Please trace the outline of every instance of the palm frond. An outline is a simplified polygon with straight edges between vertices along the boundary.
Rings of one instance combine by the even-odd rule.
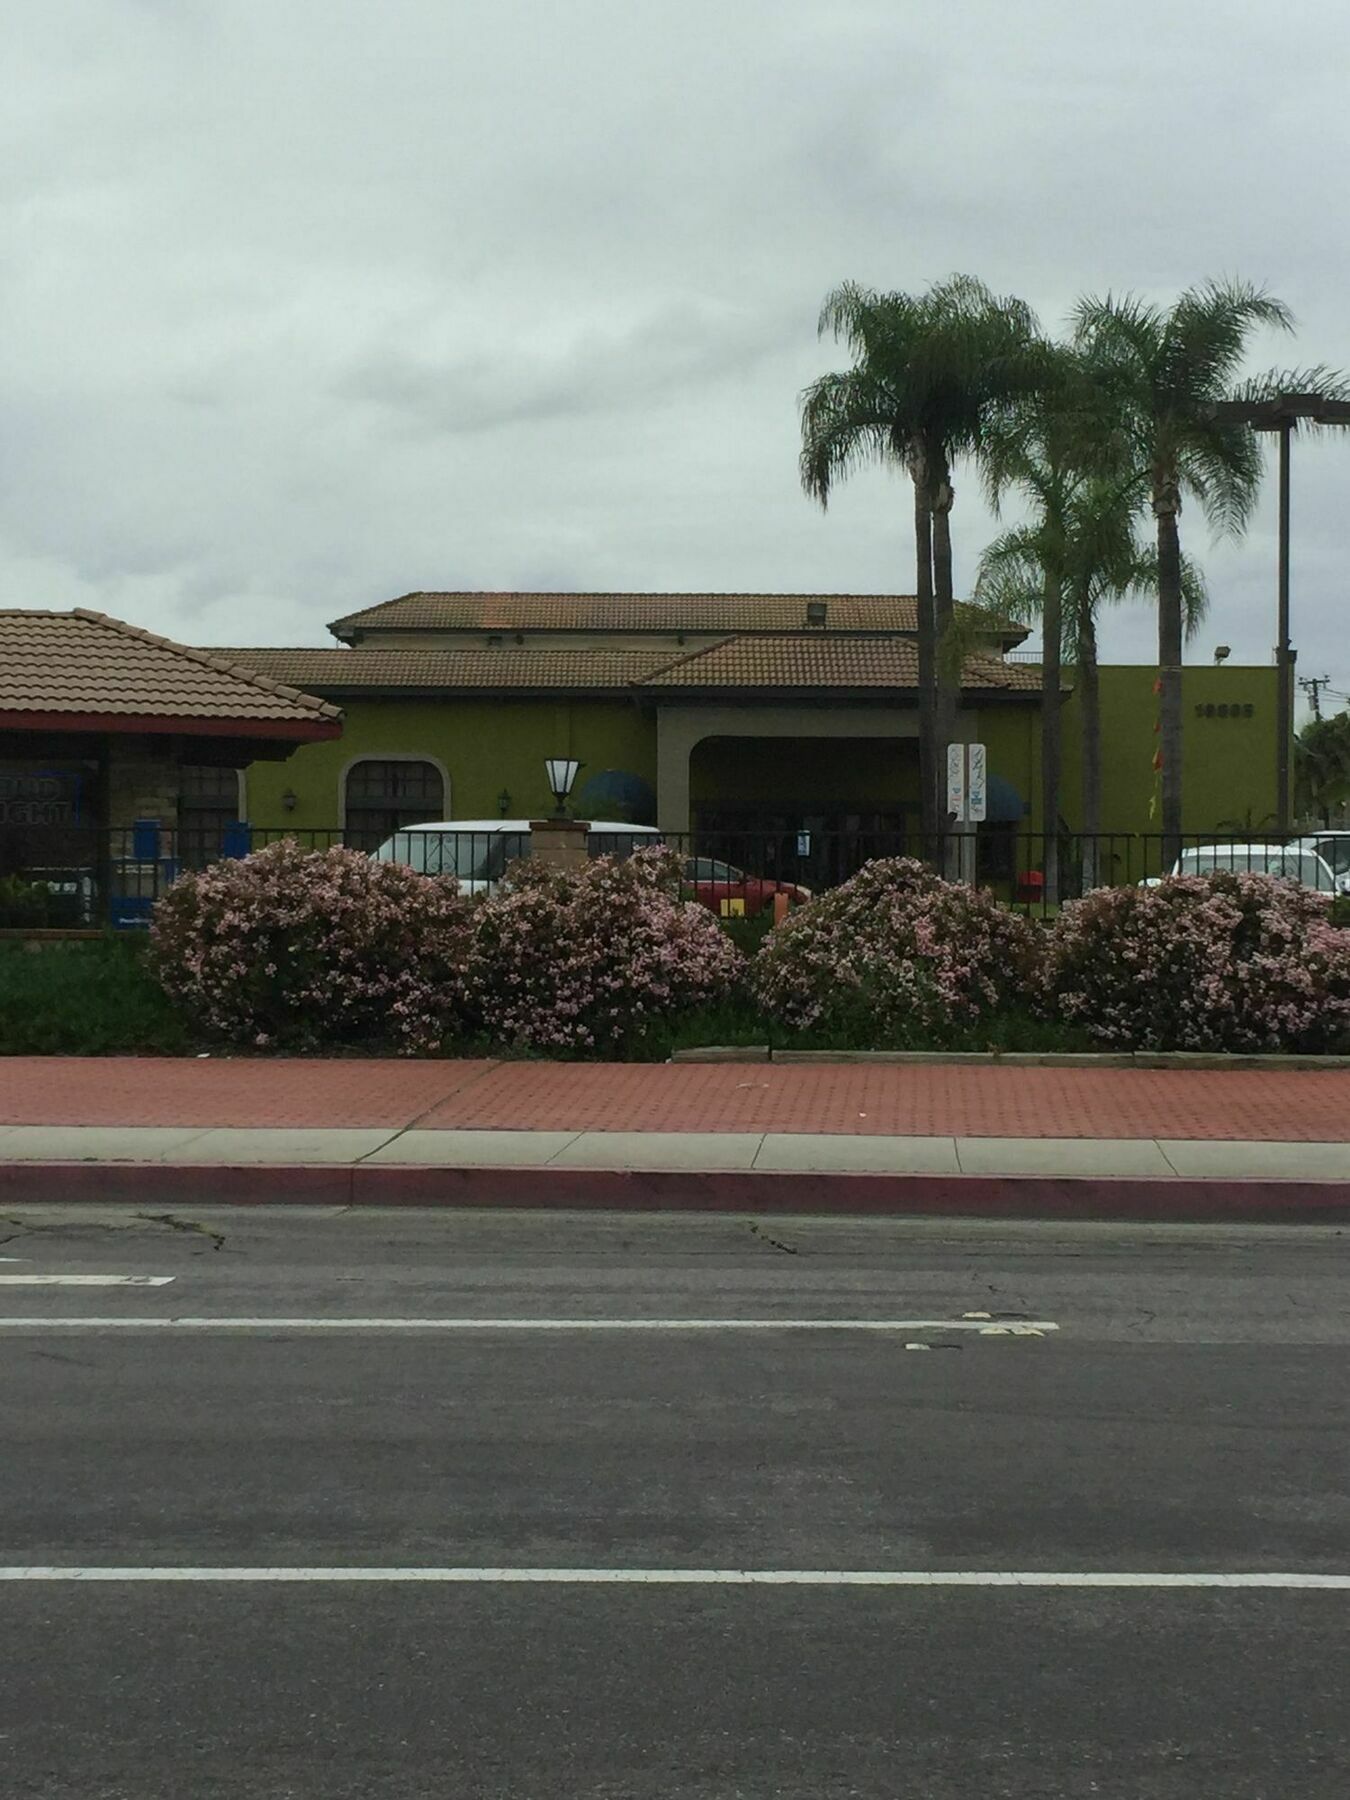
[[[1271,402],[1285,395],[1315,394],[1324,399],[1344,403],[1350,400],[1350,377],[1343,371],[1321,364],[1308,367],[1269,371],[1250,377],[1233,387],[1228,398],[1253,405]],[[1296,432],[1312,435],[1347,429],[1346,423],[1299,419],[1292,422]]]
[[[1250,335],[1258,327],[1293,330],[1293,317],[1288,307],[1265,290],[1241,281],[1210,281],[1183,292],[1168,317],[1163,362],[1166,389],[1183,403],[1216,399],[1230,387],[1242,365]]]
[[[907,463],[909,446],[898,432],[896,413],[884,385],[866,370],[856,369],[825,375],[805,391],[801,399],[802,445],[799,462],[800,476],[805,492],[826,507],[833,484],[864,465],[892,461]]]
[[[1240,536],[1258,499],[1263,460],[1256,434],[1249,427],[1217,425],[1195,414],[1189,422],[1189,430],[1176,434],[1175,461],[1182,488],[1198,500],[1217,536]]]
[[[1043,547],[1035,526],[1022,526],[1006,532],[987,546],[982,555],[973,594],[976,604],[987,611],[1020,624],[1032,624],[1041,618],[1044,599],[1044,566]]]
[[[1034,317],[1023,301],[996,295],[975,277],[955,274],[919,296],[879,292],[846,282],[827,295],[820,317],[820,330],[840,338],[853,353],[854,368],[815,382],[802,397],[801,479],[808,494],[826,504],[832,484],[865,462],[894,460],[909,464],[919,455],[925,468],[941,469],[975,448],[997,411],[1034,382],[1029,350],[1034,340]]]
[[[1074,344],[1092,355],[1099,368],[1106,370],[1131,362],[1139,372],[1150,370],[1157,357],[1165,329],[1166,318],[1162,310],[1131,293],[1117,295],[1109,291],[1103,296],[1081,296],[1071,314]]]
[[[1209,605],[1209,596],[1207,584],[1203,571],[1189,556],[1183,555],[1181,559],[1181,584],[1183,615],[1183,632],[1187,641],[1193,638],[1207,614]],[[1150,587],[1156,586],[1156,571],[1151,571]]]
[[[875,308],[878,298],[875,292],[853,282],[844,282],[829,293],[822,305],[817,324],[818,337],[832,335],[857,353],[862,346],[856,341],[857,334],[865,329],[868,316]]]

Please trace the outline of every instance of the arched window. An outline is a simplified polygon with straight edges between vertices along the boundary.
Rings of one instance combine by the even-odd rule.
[[[346,773],[344,803],[344,838],[348,847],[371,852],[396,831],[418,823],[446,818],[445,780],[437,765],[416,759],[360,759]]]

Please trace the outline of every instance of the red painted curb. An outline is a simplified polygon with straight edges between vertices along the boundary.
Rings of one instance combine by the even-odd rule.
[[[708,1172],[384,1165],[222,1165],[44,1162],[0,1164],[0,1205],[54,1205],[98,1202],[143,1208],[191,1205],[348,1205],[467,1208],[869,1215],[910,1215],[1177,1222],[1350,1222],[1350,1182],[846,1173]]]
[[[352,1203],[352,1168],[348,1165],[214,1165],[52,1161],[0,1163],[0,1204],[56,1205],[104,1202],[141,1209],[196,1205],[294,1204],[346,1206]]]

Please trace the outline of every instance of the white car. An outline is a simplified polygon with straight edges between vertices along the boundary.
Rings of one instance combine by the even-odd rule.
[[[508,864],[531,855],[531,821],[517,819],[492,819],[430,822],[408,826],[393,834],[373,853],[376,860],[404,863],[423,874],[455,876],[462,892],[472,894],[488,891],[502,876]],[[637,847],[661,843],[661,835],[655,827],[612,821],[591,821],[587,831],[588,855],[630,855]]]
[[[1169,873],[1173,876],[1195,876],[1215,872],[1254,873],[1291,879],[1318,892],[1337,894],[1350,892],[1350,860],[1344,873],[1338,873],[1329,861],[1301,841],[1287,845],[1238,843],[1197,846],[1183,851]],[[1149,877],[1140,885],[1159,886],[1161,877]]]
[[[1325,830],[1302,837],[1298,841],[1298,847],[1315,853],[1330,867],[1337,880],[1337,892],[1350,891],[1343,884],[1350,876],[1350,830]]]

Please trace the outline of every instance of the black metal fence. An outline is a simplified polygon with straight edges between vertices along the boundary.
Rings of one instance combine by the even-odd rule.
[[[589,853],[626,855],[642,844],[663,843],[681,856],[688,890],[721,914],[755,916],[784,893],[789,905],[838,885],[875,859],[912,855],[950,877],[988,887],[1009,904],[1041,916],[1098,886],[1133,884],[1163,876],[1179,863],[1196,871],[1214,867],[1282,873],[1328,892],[1350,882],[1350,840],[1345,841],[1345,868],[1339,867],[1335,845],[1320,858],[1290,842],[1281,852],[1276,840],[1194,833],[1177,840],[1158,833],[1044,834],[996,826],[932,836],[901,828],[872,832],[718,831],[590,834]],[[355,833],[235,824],[183,831],[147,821],[125,830],[0,831],[0,929],[67,927],[133,929],[145,926],[155,902],[183,872],[247,854],[283,837],[317,850],[344,843],[370,854],[380,846]],[[527,833],[421,833],[397,833],[393,853],[427,874],[453,876],[474,892],[494,887],[514,858],[530,852]]]
[[[323,849],[343,842],[342,832],[257,827],[240,824],[182,830],[145,820],[130,828],[106,830],[78,827],[0,829],[0,929],[93,928],[137,929],[147,925],[154,904],[184,871],[204,868],[226,857],[238,858],[281,838],[293,839],[308,847]]]
[[[829,890],[875,859],[904,856],[921,860],[949,878],[988,888],[1004,901],[1032,914],[1051,915],[1061,904],[1101,887],[1132,885],[1159,879],[1173,872],[1202,873],[1216,869],[1279,874],[1331,894],[1350,884],[1350,837],[1337,847],[1299,848],[1305,840],[1195,833],[1172,836],[1156,833],[1049,834],[996,826],[937,834],[901,829],[871,833],[714,833],[666,834],[666,842],[681,851],[700,882],[742,884],[752,908],[766,884],[795,889],[798,896]]]

